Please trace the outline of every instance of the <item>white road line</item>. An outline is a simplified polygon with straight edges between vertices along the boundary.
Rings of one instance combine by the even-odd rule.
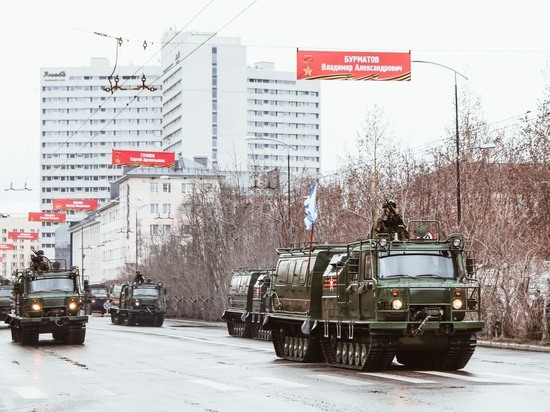
[[[115,393],[111,391],[100,385],[92,384],[87,384],[85,385],[81,385],[81,388],[86,391],[86,392],[94,395],[103,396],[112,396],[116,395]]]
[[[20,396],[25,399],[39,399],[48,398],[48,395],[40,390],[34,387],[12,387],[11,389],[14,391]]]
[[[201,379],[197,379],[195,380],[191,380],[188,382],[192,382],[201,385],[208,386],[208,387],[223,391],[230,391],[243,390],[243,388],[241,388],[234,386],[221,383],[209,380]]]
[[[447,378],[456,379],[474,382],[495,383],[495,381],[463,375],[456,373],[452,373],[436,371],[416,371],[419,373],[427,374],[431,375],[444,377]]]
[[[523,376],[512,375],[496,373],[488,372],[475,372],[475,373],[484,375],[488,375],[498,377],[504,378],[505,380],[509,380],[509,379],[525,381],[539,383],[550,383],[550,379],[540,379]]]
[[[404,376],[385,373],[364,372],[360,372],[360,374],[379,378],[394,380],[417,384],[428,384],[438,383],[435,381],[428,380]]]
[[[341,377],[337,377],[329,375],[319,374],[313,374],[308,376],[315,379],[320,379],[332,382],[333,383],[337,383],[352,386],[357,386],[372,385],[373,383],[361,380],[345,378]]]
[[[256,378],[251,378],[261,383],[279,385],[277,386],[290,387],[298,388],[301,387],[307,387],[310,385],[306,385],[298,383],[291,381],[279,379],[268,377],[254,377]]]

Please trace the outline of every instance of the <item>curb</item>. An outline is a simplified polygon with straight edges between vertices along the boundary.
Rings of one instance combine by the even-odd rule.
[[[477,346],[506,349],[528,351],[541,352],[545,352],[550,353],[550,346],[535,345],[525,344],[521,344],[505,342],[482,341],[478,341]]]

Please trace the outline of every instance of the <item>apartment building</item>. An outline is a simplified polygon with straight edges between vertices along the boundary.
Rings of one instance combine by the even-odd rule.
[[[162,86],[157,84],[149,89],[138,87],[155,84],[160,74],[160,67],[121,66],[116,68],[113,75],[113,68],[106,59],[93,58],[89,67],[50,67],[41,69],[41,171],[40,176],[41,210],[45,212],[53,211],[52,199],[96,199],[100,205],[110,200],[110,184],[122,176],[122,168],[112,164],[112,149],[149,150],[160,150],[162,129]],[[46,253],[53,254],[56,223],[43,223],[41,234],[41,244]],[[85,214],[77,210],[67,210],[67,221],[81,220]]]

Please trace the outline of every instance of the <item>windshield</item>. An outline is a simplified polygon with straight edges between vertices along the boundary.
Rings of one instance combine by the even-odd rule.
[[[92,288],[90,291],[91,294],[95,296],[106,296],[108,293],[107,289],[102,289]]]
[[[450,252],[445,255],[424,253],[408,253],[406,254],[400,254],[380,256],[379,263],[379,277],[382,279],[405,277],[409,277],[420,278],[424,277],[429,278],[442,278],[451,279],[455,277],[455,273],[452,258]]]
[[[0,297],[7,297],[11,296],[11,289],[0,289]]]
[[[53,291],[74,292],[74,284],[72,279],[68,278],[42,278],[30,282],[30,293],[43,292]]]
[[[134,289],[133,294],[134,297],[156,297],[159,295],[159,291],[156,289],[153,288],[149,289]]]

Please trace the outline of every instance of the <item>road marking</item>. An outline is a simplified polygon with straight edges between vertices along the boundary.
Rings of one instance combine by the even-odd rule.
[[[354,386],[372,385],[373,383],[361,380],[345,378],[322,374],[313,374],[308,377],[315,378],[329,381],[333,383],[340,383],[345,385]]]
[[[258,377],[254,378],[251,378],[262,383],[267,384],[272,384],[285,387],[292,387],[296,388],[303,387],[307,387],[310,385],[306,385],[286,380],[279,379],[268,377]]]
[[[201,379],[197,379],[195,380],[191,380],[189,381],[200,385],[202,385],[207,386],[211,388],[216,389],[223,391],[228,391],[243,390],[243,389],[238,387],[217,382],[209,380]]]
[[[115,393],[99,385],[93,384],[87,384],[85,385],[81,385],[81,389],[82,387],[86,392],[91,393],[95,395],[102,396],[111,396],[115,395]]]
[[[47,394],[34,387],[12,387],[11,389],[13,390],[24,399],[39,399],[48,398]]]
[[[452,373],[436,371],[416,371],[419,373],[427,374],[431,375],[444,377],[447,378],[456,379],[475,382],[494,383],[495,383],[495,381],[463,375],[456,373]]]
[[[394,380],[417,384],[427,384],[438,383],[435,381],[428,380],[416,378],[406,376],[396,375],[386,373],[364,372],[360,372],[360,374],[379,378]]]
[[[540,379],[523,376],[510,375],[497,373],[487,372],[474,372],[476,373],[484,375],[488,375],[503,378],[507,380],[510,379],[519,380],[538,383],[550,383],[550,380],[546,379]]]

